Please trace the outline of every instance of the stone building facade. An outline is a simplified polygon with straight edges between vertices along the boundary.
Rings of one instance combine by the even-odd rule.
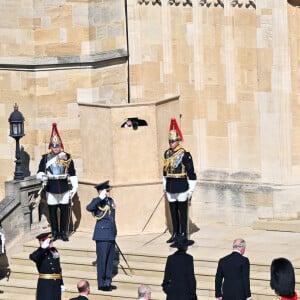
[[[66,150],[71,153],[75,162],[80,182],[78,194],[81,210],[81,227],[90,227],[93,221],[85,211],[85,205],[95,194],[92,185],[110,178],[121,212],[118,216],[121,232],[140,232],[161,196],[161,153],[167,146],[167,136],[170,117],[178,117],[184,136],[184,145],[192,152],[198,177],[198,185],[193,199],[192,216],[197,223],[218,220],[239,225],[250,224],[260,217],[279,217],[296,218],[300,209],[299,197],[300,169],[299,50],[299,7],[284,0],[96,0],[37,0],[25,1],[1,0],[0,37],[0,147],[0,199],[4,198],[4,182],[13,179],[15,142],[9,136],[7,119],[16,101],[25,118],[25,136],[20,140],[24,150],[30,157],[29,167],[31,175],[35,174],[41,155],[47,150],[52,122],[57,122]],[[150,231],[162,230],[165,226],[165,205],[161,205],[146,229]],[[127,117],[138,117],[147,121],[148,125],[135,131],[122,129],[121,125]],[[128,221],[128,215],[137,222],[132,226]]]

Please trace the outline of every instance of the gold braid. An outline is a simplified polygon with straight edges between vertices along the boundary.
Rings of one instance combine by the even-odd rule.
[[[102,219],[107,213],[108,211],[110,214],[111,210],[110,212],[110,206],[108,204],[106,205],[102,208],[99,206],[97,206],[98,209],[104,213],[100,216],[95,215],[95,212],[92,212],[93,216],[97,219],[97,221]]]
[[[57,158],[57,164],[65,167],[65,173],[68,173],[69,166],[71,162],[72,158],[70,157],[69,159],[65,160],[66,159],[61,159]]]
[[[186,149],[180,148],[179,150],[174,153],[173,154],[173,155],[167,158],[164,158],[163,165],[163,169],[166,173],[168,169],[174,169],[174,163],[175,159],[177,156],[182,154],[185,150]]]

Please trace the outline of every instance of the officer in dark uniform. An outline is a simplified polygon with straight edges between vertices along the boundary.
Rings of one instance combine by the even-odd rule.
[[[64,241],[68,241],[69,222],[71,211],[71,202],[73,197],[77,191],[78,185],[78,181],[73,161],[70,154],[63,151],[64,149],[62,141],[58,132],[56,123],[52,123],[52,131],[49,146],[50,152],[43,155],[39,165],[38,172],[36,178],[42,181],[46,191],[46,195],[49,212],[49,216],[53,239],[55,240],[60,238]],[[60,211],[60,221],[58,221],[58,208]],[[68,186],[71,181],[72,189]]]
[[[110,196],[110,191],[111,187],[108,180],[95,186],[99,195],[95,198],[87,205],[86,209],[93,214],[96,220],[93,237],[96,243],[97,265],[97,271],[98,289],[104,291],[111,291],[117,287],[111,284],[112,280],[113,265],[115,250],[115,242],[117,231],[115,220],[115,205],[114,201]]]
[[[37,269],[39,273],[39,276],[37,285],[36,300],[61,300],[61,292],[65,290],[62,275],[62,271],[60,263],[60,257],[57,249],[53,246],[53,242],[52,237],[50,232],[48,233],[43,233],[35,237],[39,240],[40,246],[39,248],[29,255],[29,258],[36,263]]]
[[[181,235],[182,236],[187,237],[188,207],[188,200],[190,200],[196,184],[196,176],[194,169],[192,157],[190,153],[180,145],[180,141],[182,141],[183,137],[178,125],[176,119],[171,119],[169,135],[169,143],[170,147],[164,152],[163,161],[163,186],[166,193],[169,205],[173,228],[173,232],[171,238],[166,242],[169,243],[175,242],[177,237]]]

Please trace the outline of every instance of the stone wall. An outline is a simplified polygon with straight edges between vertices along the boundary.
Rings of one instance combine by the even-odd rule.
[[[41,155],[47,150],[52,121],[57,123],[66,151],[72,154],[79,175],[82,205],[92,197],[94,184],[108,176],[119,189],[114,191],[121,202],[125,203],[127,194],[133,188],[135,195],[149,192],[149,186],[155,182],[155,200],[160,191],[161,169],[160,157],[166,145],[169,117],[177,117],[184,135],[184,146],[190,150],[193,156],[199,183],[216,183],[216,190],[224,191],[223,184],[239,184],[245,192],[231,202],[225,202],[226,222],[233,216],[237,220],[235,205],[238,198],[238,208],[250,221],[259,216],[280,216],[281,211],[285,216],[294,217],[294,209],[298,209],[295,196],[299,190],[300,177],[299,70],[298,64],[299,32],[299,9],[284,1],[262,0],[257,1],[243,0],[128,0],[126,9],[122,0],[71,1],[61,0],[20,2],[12,0],[2,1],[2,14],[0,20],[0,184],[0,199],[4,198],[4,182],[13,178],[15,142],[8,135],[8,118],[16,101],[25,118],[25,136],[19,141],[30,158],[30,172],[35,175]],[[118,128],[124,117],[136,115],[150,119],[151,127],[135,132],[140,137],[134,140]],[[125,156],[128,139],[137,155],[149,150],[150,159],[145,160],[139,155]],[[173,97],[179,98],[177,105],[166,104],[162,110],[153,104]],[[258,187],[254,201],[248,201],[248,185]],[[194,213],[196,219],[203,220],[204,203]],[[209,204],[218,209],[220,204],[212,192]],[[109,140],[109,145],[103,158],[99,149]],[[210,219],[219,219],[219,210],[214,209]],[[200,201],[204,194],[198,191],[194,198]],[[290,201],[283,213],[281,201]],[[96,124],[101,124],[101,131],[95,136]],[[88,217],[83,216],[82,223],[89,226]],[[100,158],[94,165],[94,151]],[[143,172],[144,163],[148,165],[148,172]],[[134,210],[134,201],[129,207]],[[159,216],[165,213],[162,209]]]
[[[262,183],[291,184],[299,184],[300,179],[299,166],[299,112],[298,55],[299,33],[297,29],[299,24],[299,9],[290,5],[285,1],[228,1],[137,1],[131,0],[129,4],[130,15],[129,28],[129,53],[134,53],[131,63],[131,88],[133,97],[142,101],[147,101],[155,95],[180,94],[180,112],[182,116],[182,128],[186,141],[185,145],[191,149],[194,155],[197,170],[202,180],[207,180],[208,172],[216,181],[226,173],[228,180],[257,180]]]

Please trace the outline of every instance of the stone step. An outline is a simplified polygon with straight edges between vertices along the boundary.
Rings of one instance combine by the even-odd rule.
[[[91,233],[76,233],[70,237],[70,242],[55,241],[55,245],[60,251],[64,280],[67,290],[63,295],[63,300],[73,297],[77,294],[76,284],[79,279],[86,278],[90,281],[92,292],[91,299],[111,299],[115,300],[128,299],[136,299],[138,286],[142,283],[149,284],[153,290],[152,299],[161,300],[166,298],[161,289],[161,284],[167,256],[174,253],[175,249],[168,247],[165,242],[167,236],[163,236],[153,244],[143,245],[156,235],[118,237],[118,242],[133,272],[129,277],[129,269],[120,253],[117,257],[118,274],[113,278],[113,282],[119,289],[110,293],[97,291],[96,268],[93,264],[96,258],[94,241],[91,241]],[[257,247],[248,250],[251,263],[251,288],[254,300],[274,300],[274,292],[270,289],[269,282],[270,262],[273,256],[278,257],[286,243],[294,245],[294,241],[298,241],[298,236],[291,236],[291,232],[284,240],[278,240],[278,233],[270,232],[271,237],[277,243],[269,244],[264,237],[257,243]],[[218,259],[228,253],[228,249],[223,248],[224,241],[220,239],[209,239],[211,231],[195,243],[195,247],[189,247],[189,253],[193,255],[197,282],[197,294],[201,300],[214,300],[214,280]],[[4,279],[0,281],[0,290],[4,291],[0,296],[1,300],[6,293],[8,299],[24,299],[20,296],[13,298],[12,294],[29,295],[34,296],[36,287],[37,273],[35,265],[29,258],[29,254],[37,248],[37,240],[24,243],[24,252],[13,255],[9,258],[11,271],[11,275],[8,282]],[[294,264],[296,275],[297,287],[299,291],[300,263],[294,259]],[[273,250],[273,255],[269,255],[268,249]],[[274,248],[280,250],[275,255]],[[214,235],[219,231],[215,230]]]
[[[7,283],[2,283],[2,287],[5,287],[5,292],[0,295],[0,299],[18,299],[33,300],[35,299],[36,281],[34,280],[22,278],[23,279],[10,279]],[[140,284],[145,282],[146,278],[138,278],[143,281],[139,281],[134,288],[123,285],[120,285],[114,281],[117,286],[117,290],[108,293],[106,292],[98,291],[95,287],[91,285],[91,292],[90,297],[95,300],[100,299],[111,299],[115,300],[122,299],[131,299],[129,300],[137,299],[137,289]],[[68,299],[75,296],[77,292],[76,288],[73,287],[77,285],[74,281],[72,286],[65,283],[66,291],[62,295],[62,300]],[[161,286],[151,286],[151,292],[153,300],[162,300],[166,297],[162,290]],[[201,288],[197,288],[197,296],[204,300],[211,300],[215,298],[212,292],[207,292],[207,290],[201,290]]]
[[[165,266],[165,263],[157,263],[154,258],[154,262],[130,261],[130,265],[131,271],[123,261],[119,262],[118,267],[118,273],[126,275],[132,273],[137,276],[142,276],[163,278],[163,274]],[[61,257],[61,261],[64,277],[68,276],[72,278],[75,271],[82,272],[82,269],[87,274],[93,274],[89,276],[85,275],[85,278],[93,278],[93,275],[96,274],[96,268],[92,263],[91,258],[68,256]],[[35,278],[36,270],[35,265],[32,261],[28,259],[29,255],[30,254],[22,252],[13,256],[11,260],[15,267],[11,276],[18,277],[22,276],[22,272],[28,273],[28,276],[32,276],[32,280]],[[214,279],[216,268],[206,267],[196,267],[194,268],[197,281],[214,281]],[[251,281],[256,285],[264,285],[269,279],[269,272],[255,271],[251,270]]]
[[[300,233],[300,219],[288,220],[284,219],[262,218],[264,219],[259,219],[254,222],[252,228],[258,230],[276,231],[285,232],[291,232]]]
[[[36,280],[28,279],[24,275],[24,278],[12,279],[5,282],[1,282],[2,289],[5,288],[5,292],[0,295],[0,299],[18,299],[33,300],[35,295],[36,285]],[[117,290],[108,293],[96,290],[96,286],[91,284],[91,298],[96,300],[99,299],[111,299],[115,300],[120,299],[136,299],[137,287],[142,283],[148,282],[150,278],[141,277],[136,279],[135,286],[127,285],[125,278],[122,285],[117,281],[114,280],[113,283],[118,286]],[[209,300],[214,299],[214,282],[209,283],[209,287],[206,283],[197,282],[197,296],[204,300]],[[251,286],[252,294],[253,298],[260,300],[269,300],[274,299],[274,293],[269,289],[259,286]],[[66,290],[63,294],[62,300],[68,299],[77,295],[76,284],[77,281],[74,278],[73,282],[67,283],[65,281]],[[150,285],[152,290],[152,299],[163,300],[165,297],[160,285]],[[13,294],[18,296],[15,298],[9,298]],[[26,298],[22,298],[18,295],[26,295]],[[127,282],[131,280],[128,276]],[[6,294],[10,296],[6,298]]]

